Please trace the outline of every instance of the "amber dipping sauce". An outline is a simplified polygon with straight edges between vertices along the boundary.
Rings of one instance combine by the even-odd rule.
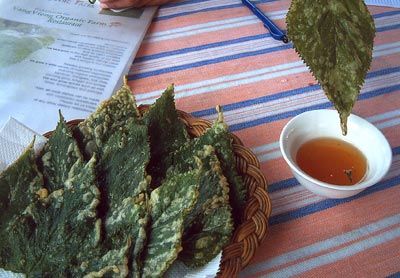
[[[301,145],[296,156],[296,162],[303,171],[314,178],[327,183],[337,185],[353,185],[359,182],[364,176],[367,170],[367,160],[361,151],[351,144],[339,139],[323,137],[310,140]]]

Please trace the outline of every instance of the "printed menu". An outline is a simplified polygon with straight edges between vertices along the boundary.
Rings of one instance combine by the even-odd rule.
[[[118,11],[101,9],[97,4],[90,4],[88,0],[0,0],[0,129],[11,116],[40,134],[54,129],[59,119],[59,111],[68,120],[84,118],[94,111],[101,101],[109,97],[122,85],[123,75],[127,74],[157,8],[153,7],[138,9],[126,9]]]

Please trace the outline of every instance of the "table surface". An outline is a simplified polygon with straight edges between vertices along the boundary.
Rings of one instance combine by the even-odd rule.
[[[382,181],[356,196],[345,199],[327,199],[310,193],[294,179],[280,152],[278,141],[283,126],[293,117],[305,111],[317,109],[333,109],[317,82],[295,52],[291,44],[285,44],[272,38],[259,20],[239,0],[183,1],[161,6],[153,21],[130,70],[128,79],[138,103],[152,103],[170,83],[175,83],[176,108],[189,112],[194,116],[210,120],[216,119],[215,106],[221,105],[230,130],[240,138],[257,156],[268,182],[268,189],[272,202],[272,212],[268,233],[250,264],[240,272],[239,277],[400,277],[400,59],[400,10],[395,8],[368,6],[376,23],[376,33],[372,64],[353,112],[374,124],[388,138],[393,154],[393,161],[389,171]],[[286,30],[285,17],[290,4],[290,0],[270,1],[255,2],[281,29]]]

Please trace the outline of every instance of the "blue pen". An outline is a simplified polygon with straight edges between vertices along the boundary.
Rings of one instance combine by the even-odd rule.
[[[269,31],[272,37],[277,40],[281,40],[285,43],[288,43],[289,41],[287,36],[260,10],[249,0],[242,0],[242,3],[246,5],[264,24],[264,25]]]

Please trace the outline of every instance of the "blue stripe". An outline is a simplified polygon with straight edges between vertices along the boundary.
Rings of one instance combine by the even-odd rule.
[[[299,183],[295,178],[291,178],[289,179],[283,180],[279,182],[268,185],[268,192],[270,193],[285,189],[300,185],[299,184]]]
[[[206,65],[214,64],[227,61],[239,59],[246,57],[254,56],[283,50],[288,49],[293,47],[289,44],[285,44],[280,46],[252,51],[248,51],[248,52],[225,56],[212,59],[204,60],[187,64],[182,65],[174,66],[167,68],[146,72],[132,75],[128,75],[128,80],[134,80],[153,76],[181,70],[185,70],[185,69],[198,67]]]
[[[355,200],[392,187],[399,186],[400,181],[400,177],[395,177],[390,179],[379,182],[373,186],[370,187],[355,196],[343,199],[327,199],[317,203],[311,204],[307,206],[284,213],[270,217],[269,221],[270,225],[280,224],[296,219],[315,213]]]
[[[394,273],[386,277],[389,278],[400,278],[400,272],[396,272],[398,273]]]
[[[397,10],[382,13],[373,15],[374,20],[375,19],[385,17],[387,17],[400,14],[400,10],[396,9]]]
[[[313,91],[320,89],[320,84],[298,88],[292,90],[286,91],[271,95],[264,96],[252,99],[234,103],[225,105],[222,106],[223,111],[230,111],[254,105],[287,97],[291,96],[305,93]],[[215,108],[212,108],[194,112],[191,114],[196,117],[202,117],[211,115],[216,114]]]
[[[382,32],[386,31],[395,30],[400,28],[400,24],[397,24],[395,25],[388,26],[377,28],[376,29],[377,34],[378,32]]]
[[[213,7],[200,9],[193,11],[186,11],[168,15],[155,17],[153,20],[154,22],[171,19],[174,18],[199,13],[207,12],[211,11],[228,9],[235,8],[246,7],[241,3],[235,3],[237,4],[224,5]],[[176,6],[183,6],[188,4],[199,3],[199,1],[184,1],[186,2],[184,2],[180,4],[172,4],[161,7],[160,9]],[[277,0],[266,0],[262,1],[253,1],[254,4],[263,3],[275,2]],[[200,1],[201,2],[208,2],[206,1]]]
[[[392,149],[393,156],[394,155],[399,155],[400,153],[400,146],[398,147],[396,147]]]

